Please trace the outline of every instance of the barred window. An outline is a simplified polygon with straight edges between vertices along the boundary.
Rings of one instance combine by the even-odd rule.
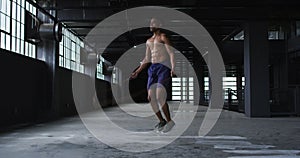
[[[16,53],[30,57],[35,58],[36,58],[36,45],[29,43],[28,42],[24,40],[25,32],[25,10],[30,11],[33,15],[37,15],[37,11],[36,8],[25,0],[0,0],[0,22],[1,20],[0,29],[0,39],[1,43],[0,48],[3,49]]]
[[[81,63],[80,65],[80,47],[84,47],[84,44],[81,39],[74,34],[69,30],[65,28],[63,28],[63,37],[61,43],[60,41],[59,54],[59,66],[62,67],[75,71],[79,72],[84,73],[84,67]]]
[[[97,73],[96,77],[99,79],[100,79],[104,80],[103,67],[104,58],[101,56],[100,55],[100,60],[98,64],[97,65],[97,71],[96,69]]]

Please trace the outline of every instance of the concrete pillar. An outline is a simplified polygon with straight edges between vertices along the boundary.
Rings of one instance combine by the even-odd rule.
[[[200,91],[200,99],[199,97],[200,104],[204,104],[205,100],[205,90],[204,86],[205,88],[204,81],[204,67],[202,64],[199,68],[199,79],[198,77],[199,82],[198,80]]]
[[[238,106],[238,110],[242,112],[242,110],[243,112],[245,108],[244,107],[243,93],[242,80],[243,74],[242,69],[240,65],[238,65],[237,68],[237,92]]]
[[[270,117],[269,89],[269,61],[268,38],[268,23],[264,21],[250,21],[246,23],[244,31],[244,64],[245,84],[246,82],[245,91],[245,112],[246,116],[251,117]]]
[[[193,53],[193,65],[192,65],[195,72],[194,85],[194,101],[199,100],[199,102],[198,103],[194,102],[196,106],[198,104],[203,106],[205,98],[204,97],[204,70],[203,61],[201,61],[202,57],[198,56],[198,54],[197,53]],[[196,88],[198,84],[199,88]]]
[[[59,100],[59,87],[58,82],[59,78],[58,74],[59,52],[59,42],[52,40],[42,39],[42,44],[37,45],[37,59],[44,60],[47,65],[49,70],[48,73],[49,71],[48,77],[49,75],[48,84],[48,89],[46,89],[48,95],[47,96],[47,106],[43,111],[41,114],[41,117],[45,117],[49,119],[55,118],[59,117],[60,113]],[[40,12],[39,11],[37,17],[45,23],[50,23],[51,19],[47,16],[44,14]],[[43,112],[47,112],[44,115]],[[50,112],[50,114],[48,110],[52,111]]]
[[[199,63],[196,63],[200,61],[198,61],[197,60],[194,67],[193,67],[197,76],[197,80],[198,79],[197,81],[195,77],[194,82],[194,99],[196,99],[195,97],[199,97],[199,105],[203,105],[205,101],[204,92],[205,94],[204,89],[204,66]],[[197,89],[196,88],[197,83],[199,86],[199,90]]]
[[[190,103],[189,90],[189,81],[190,77],[189,72],[189,63],[186,62],[185,64],[186,68],[186,74],[187,72],[186,79],[186,99],[187,103]]]
[[[183,100],[183,93],[184,89],[183,88],[183,66],[184,66],[183,62],[180,62],[180,89],[181,103]]]
[[[296,101],[295,105],[296,107],[295,106],[296,113],[299,117],[300,115],[300,86],[297,86],[296,89],[296,94],[295,95],[296,99],[295,97]]]

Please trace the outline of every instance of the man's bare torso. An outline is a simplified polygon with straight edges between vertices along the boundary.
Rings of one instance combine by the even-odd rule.
[[[149,48],[151,52],[151,62],[154,63],[161,63],[169,59],[169,57],[164,43],[161,39],[161,35],[158,36],[149,38],[146,43],[146,44]]]

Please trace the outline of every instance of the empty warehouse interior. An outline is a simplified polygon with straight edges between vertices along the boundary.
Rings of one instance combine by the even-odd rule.
[[[1,98],[0,113],[0,157],[171,157],[300,157],[300,19],[300,1],[292,0],[251,0],[160,0],[156,1],[144,0],[0,0],[0,68],[2,73],[0,94]],[[148,71],[154,64],[148,64],[134,79],[130,76],[143,64],[145,53],[148,48],[147,40],[154,37],[150,24],[153,18],[160,19],[161,27],[160,31],[167,36],[167,43],[162,42],[168,52],[169,41],[174,55],[174,75],[164,88],[171,116],[176,124],[171,131],[164,133],[152,130],[158,121],[149,102],[147,86],[150,76]]]

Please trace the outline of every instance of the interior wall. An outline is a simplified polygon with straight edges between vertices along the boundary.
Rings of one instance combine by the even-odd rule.
[[[58,119],[51,117],[54,114],[52,113],[50,89],[51,89],[49,76],[50,72],[45,62],[0,49],[0,70],[2,74],[0,78],[0,94],[1,98],[0,113],[0,127],[10,126],[14,124],[29,123],[33,123],[39,121],[46,121],[52,119]],[[74,102],[72,90],[72,71],[60,67],[57,74],[58,78],[58,85],[59,89],[56,94],[58,101],[54,101],[59,104],[59,117],[70,116],[76,115],[77,113]],[[115,104],[113,98],[111,91],[110,83],[102,80],[96,80],[96,86],[98,98],[102,107],[108,107]],[[81,79],[86,79],[88,78],[85,74],[80,74]]]
[[[47,87],[48,77],[48,70],[46,65],[44,62],[20,55],[3,50],[0,49],[0,70],[2,74],[0,78],[0,83],[1,87],[0,92],[1,99],[0,112],[0,126],[18,123],[30,122],[35,120],[45,111],[49,110],[49,100],[47,92],[48,86]]]

